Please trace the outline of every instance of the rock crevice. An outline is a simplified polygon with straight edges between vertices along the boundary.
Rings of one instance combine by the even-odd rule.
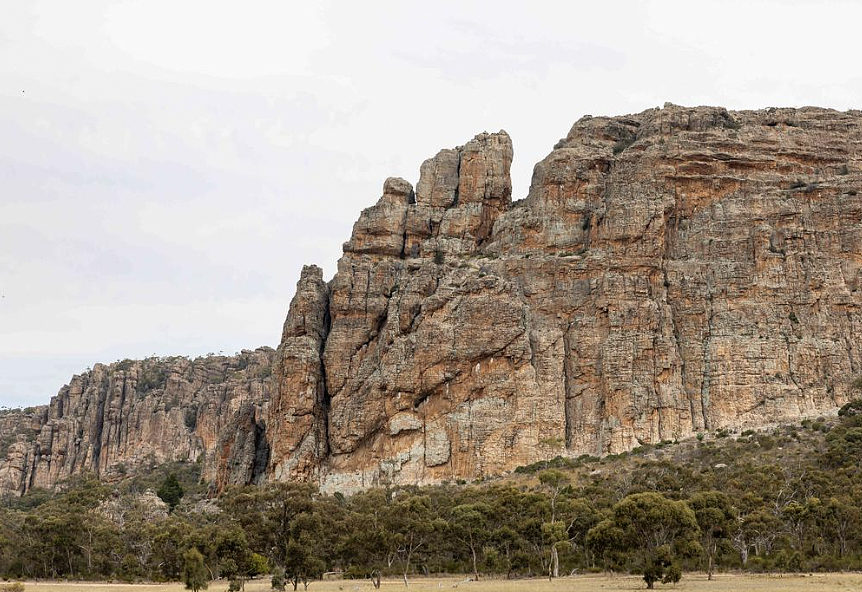
[[[527,197],[512,204],[512,142],[505,132],[480,134],[462,146],[441,151],[421,165],[416,187],[399,177],[385,180],[379,201],[360,214],[330,282],[314,265],[303,268],[277,350],[261,349],[231,358],[149,360],[102,365],[72,380],[46,408],[0,416],[0,426],[15,432],[0,463],[0,491],[19,493],[88,469],[108,478],[152,461],[204,459],[204,476],[218,488],[265,479],[314,481],[326,489],[348,491],[377,484],[428,483],[496,474],[554,456],[618,453],[641,444],[688,437],[710,429],[743,429],[829,413],[854,396],[861,347],[852,337],[862,329],[862,113],[812,108],[731,112],[717,107],[666,106],[623,117],[583,117],[535,168]]]

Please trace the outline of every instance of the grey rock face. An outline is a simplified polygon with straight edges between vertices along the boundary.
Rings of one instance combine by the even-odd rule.
[[[236,424],[239,410],[251,408],[260,414],[267,408],[271,390],[270,374],[275,352],[268,347],[231,356],[212,356],[191,360],[184,358],[152,358],[140,361],[128,360],[107,365],[97,364],[90,370],[74,377],[51,401],[49,406],[37,409],[16,425],[20,434],[5,460],[0,462],[0,494],[22,494],[36,487],[51,488],[70,476],[90,471],[107,480],[113,480],[162,462],[204,459],[203,474],[208,481],[215,481],[222,464],[215,452],[226,458],[242,456],[245,450],[235,450],[232,442],[225,442],[217,449],[216,445],[223,431]],[[245,481],[250,469],[234,462],[234,482]]]

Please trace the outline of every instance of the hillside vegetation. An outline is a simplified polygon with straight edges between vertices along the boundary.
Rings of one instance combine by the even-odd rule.
[[[70,481],[58,494],[41,491],[6,500],[0,512],[0,575],[6,577],[147,580],[181,580],[190,549],[199,550],[208,576],[237,580],[271,571],[288,586],[320,578],[327,571],[341,571],[345,577],[372,579],[393,575],[408,581],[415,576],[446,573],[512,578],[609,571],[641,574],[649,585],[677,581],[684,571],[811,572],[862,569],[862,400],[844,406],[837,417],[755,432],[704,434],[685,442],[641,447],[632,453],[602,458],[559,459],[522,468],[510,476],[479,483],[452,483],[429,487],[374,488],[349,497],[321,494],[311,485],[280,483],[231,489],[217,500],[207,500],[197,464],[164,466],[147,479],[128,480],[117,486],[107,486],[90,476]],[[147,489],[157,489],[162,501]]]

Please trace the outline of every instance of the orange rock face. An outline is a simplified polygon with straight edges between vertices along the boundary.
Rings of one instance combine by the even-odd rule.
[[[858,394],[851,385],[862,370],[862,214],[862,113],[809,108],[730,112],[720,108],[667,106],[627,117],[583,117],[535,169],[528,198],[511,203],[512,144],[506,133],[481,134],[460,148],[442,151],[422,164],[416,188],[403,179],[387,179],[377,204],[361,212],[332,281],[324,282],[319,267],[304,268],[278,349],[244,353],[249,364],[227,357],[215,367],[203,361],[168,363],[166,385],[140,390],[147,361],[126,369],[100,366],[66,386],[46,410],[0,424],[27,425],[0,464],[0,490],[20,492],[89,468],[113,476],[118,463],[137,467],[145,459],[204,458],[204,476],[218,487],[267,479],[314,481],[326,489],[347,491],[384,483],[428,483],[500,473],[557,455],[605,454],[721,428],[743,429],[829,413]],[[197,405],[195,428],[185,426],[185,410]]]
[[[817,109],[740,112],[669,105],[625,118],[583,118],[536,168],[528,198],[511,205],[511,144],[506,133],[480,135],[463,147],[442,151],[422,165],[415,193],[403,179],[388,179],[378,204],[362,213],[329,288],[329,327],[320,357],[325,406],[312,433],[327,434],[313,477],[326,488],[347,490],[383,483],[424,483],[498,473],[555,456],[622,452],[644,443],[687,437],[710,429],[755,427],[831,412],[852,396],[851,380],[862,372],[859,344],[852,338],[860,324],[862,250],[861,199],[862,115]],[[303,372],[281,376],[276,398],[296,396],[290,385],[312,383]]]

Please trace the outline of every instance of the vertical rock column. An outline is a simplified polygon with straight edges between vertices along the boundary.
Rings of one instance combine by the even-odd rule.
[[[276,479],[298,478],[310,479],[317,473],[323,458],[327,454],[326,419],[328,400],[321,352],[329,329],[329,290],[322,277],[322,270],[316,266],[304,266],[284,327],[281,343],[277,351],[274,373],[276,390],[268,415],[270,458],[269,470]]]

